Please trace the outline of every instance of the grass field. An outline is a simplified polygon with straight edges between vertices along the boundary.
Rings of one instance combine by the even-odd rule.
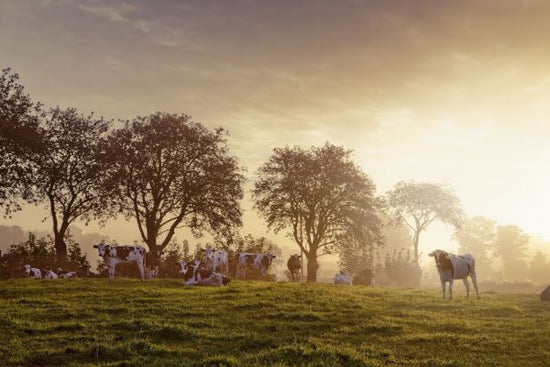
[[[0,281],[0,366],[84,366],[88,365],[131,366],[389,366],[550,366],[550,304],[542,303],[536,295],[482,294],[482,299],[464,300],[464,290],[457,284],[455,301],[441,300],[438,291],[356,287],[339,287],[326,284],[253,283],[234,282],[224,288],[184,288],[177,280],[157,280],[144,283],[122,279],[110,283],[105,279],[44,281],[22,280]]]

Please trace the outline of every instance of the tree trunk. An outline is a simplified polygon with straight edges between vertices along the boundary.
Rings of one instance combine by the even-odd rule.
[[[420,231],[416,230],[414,236],[414,254],[415,264],[418,265],[419,265],[419,261],[418,248],[419,239]]]
[[[307,282],[316,282],[317,280],[317,271],[319,266],[318,265],[316,251],[315,253],[310,251],[309,255],[307,258]]]
[[[54,246],[56,253],[56,260],[58,264],[59,265],[64,264],[67,260],[67,247],[64,241],[64,234],[58,233],[55,236],[54,242]]]

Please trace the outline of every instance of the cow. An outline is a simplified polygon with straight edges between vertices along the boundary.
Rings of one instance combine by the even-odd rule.
[[[246,275],[248,271],[253,270],[258,271],[260,276],[263,278],[266,274],[269,267],[272,263],[272,260],[277,257],[269,252],[265,254],[257,253],[239,253],[237,274],[242,280],[246,279]]]
[[[41,273],[43,273],[43,278],[46,279],[50,279],[54,280],[59,278],[58,274],[55,272],[51,270],[45,270]]]
[[[353,281],[353,277],[352,276],[348,271],[349,270],[346,269],[342,270],[334,276],[333,280],[334,284],[342,284],[351,285]]]
[[[123,246],[105,245],[101,243],[93,247],[98,249],[99,256],[103,258],[108,267],[109,277],[110,280],[114,280],[115,270],[116,264],[123,262],[135,262],[138,266],[141,280],[145,281],[144,266],[146,250],[141,246]]]
[[[64,273],[58,276],[61,278],[66,279],[72,278],[77,276],[77,273],[75,271],[72,271]]]
[[[302,264],[302,256],[297,254],[292,254],[289,258],[287,262],[287,267],[289,271],[291,280],[296,281],[300,280],[301,276]]]
[[[226,276],[224,276],[207,268],[205,263],[198,260],[194,260],[190,262],[180,261],[180,273],[182,273],[184,278],[184,285],[190,286],[195,285],[204,285],[217,286],[226,285],[231,280]]]
[[[228,252],[223,249],[219,249],[215,250],[210,248],[206,248],[204,252],[204,262],[208,268],[215,272],[224,272],[227,276],[229,272],[229,265]]]
[[[277,257],[269,252],[266,254],[257,254],[255,259],[254,264],[255,269],[259,270],[260,274],[263,278],[266,274],[269,267],[272,263],[272,260]]]
[[[162,250],[153,250],[146,253],[145,258],[145,265],[146,277],[150,279],[153,278],[157,278],[159,274],[159,267],[161,259],[162,254]]]
[[[442,250],[435,250],[428,255],[434,258],[440,277],[443,299],[446,299],[446,282],[449,282],[449,298],[452,299],[453,283],[455,279],[462,279],[466,289],[466,297],[469,298],[470,288],[468,277],[469,276],[472,280],[477,297],[479,300],[479,295],[475,265],[475,260],[471,254],[457,255],[446,252]]]
[[[25,269],[25,275],[28,277],[35,279],[41,279],[42,277],[42,272],[40,269],[31,267],[31,265],[30,264],[26,264],[24,265]]]

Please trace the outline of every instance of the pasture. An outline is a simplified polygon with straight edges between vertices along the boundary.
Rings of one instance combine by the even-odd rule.
[[[328,366],[549,366],[550,360],[550,304],[539,302],[538,295],[482,293],[482,299],[464,300],[464,288],[456,286],[454,301],[442,300],[437,290],[417,290],[337,286],[326,284],[305,284],[249,282],[233,282],[222,288],[184,288],[178,280],[155,280],[144,283],[121,278],[111,283],[103,279],[81,279],[54,281],[20,279],[0,282],[0,361],[2,366]]]

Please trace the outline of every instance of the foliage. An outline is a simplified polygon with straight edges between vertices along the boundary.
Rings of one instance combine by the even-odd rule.
[[[64,110],[53,108],[45,115],[44,122],[41,130],[44,149],[32,156],[33,170],[33,177],[32,182],[35,192],[35,196],[46,200],[53,226],[54,241],[58,262],[66,261],[67,251],[65,240],[69,226],[77,219],[88,221],[94,217],[99,217],[103,215],[109,202],[110,193],[105,190],[104,150],[109,123],[101,118],[96,118],[92,115],[84,116],[71,108]]]
[[[493,268],[491,259],[495,244],[496,236],[496,222],[481,216],[476,217],[469,218],[464,221],[460,229],[455,233],[455,237],[458,242],[460,254],[469,253],[473,254],[476,262],[476,269],[482,269],[480,278],[489,278],[495,275]]]
[[[311,147],[308,151],[298,147],[276,148],[267,162],[258,169],[259,178],[255,184],[254,191],[255,207],[265,219],[268,226],[276,232],[289,229],[289,234],[306,256],[308,261],[307,281],[316,281],[318,265],[316,257],[335,251],[339,251],[346,245],[351,244],[355,247],[366,246],[373,246],[380,243],[380,222],[377,213],[381,203],[374,196],[375,187],[371,179],[356,166],[350,158],[351,152],[343,148],[328,144],[321,147]]]
[[[239,203],[243,196],[242,186],[244,179],[236,159],[229,154],[225,138],[226,134],[223,129],[209,130],[200,123],[192,122],[189,116],[163,113],[159,112],[145,117],[138,117],[112,134],[109,145],[110,161],[110,173],[114,179],[110,184],[116,192],[113,203],[128,218],[135,218],[142,239],[151,251],[167,247],[178,228],[187,227],[198,237],[204,230],[216,235],[230,236],[235,226],[241,226],[241,211]]]
[[[526,280],[528,276],[528,271],[526,259],[527,255],[527,249],[529,241],[529,236],[522,231],[518,226],[512,225],[507,225],[505,226],[498,226],[494,248],[494,253],[496,258],[500,258],[502,263],[502,269],[503,279],[508,280],[512,277],[512,273],[517,280],[519,276],[523,277],[519,280]]]
[[[19,200],[35,201],[29,180],[32,178],[32,170],[28,160],[29,156],[42,149],[38,126],[41,113],[41,107],[39,103],[33,103],[29,96],[24,92],[24,88],[19,82],[19,75],[8,68],[4,68],[0,75],[0,205],[4,210],[4,215],[9,216],[12,212],[20,209]]]
[[[0,336],[0,358],[5,366],[149,366],[350,366],[549,366],[550,320],[547,304],[541,303],[537,294],[483,294],[480,300],[464,300],[464,287],[455,287],[456,298],[451,302],[440,300],[440,290],[412,290],[373,288],[360,286],[342,287],[324,284],[233,282],[223,288],[185,287],[177,280],[156,280],[143,283],[132,280],[79,279],[51,282],[20,279],[0,283],[0,321],[3,327]]]
[[[386,286],[390,285],[404,287],[416,287],[421,283],[422,275],[422,270],[411,255],[411,251],[403,249],[394,249],[391,253],[387,252],[385,254],[384,261],[381,260],[379,253],[377,255],[375,270],[375,278],[378,285]]]
[[[18,244],[12,245],[7,253],[1,259],[2,268],[4,269],[4,276],[8,277],[15,278],[24,276],[24,265],[29,264],[33,267],[41,269],[55,270],[60,267],[67,271],[76,271],[81,275],[85,275],[90,267],[86,255],[82,254],[80,247],[77,243],[70,241],[67,261],[62,263],[56,262],[55,249],[51,237],[43,238],[38,238],[30,232],[27,240]]]
[[[529,280],[537,284],[547,284],[550,280],[550,263],[547,259],[546,255],[540,251],[537,251],[531,260],[529,264]]]
[[[414,260],[418,265],[419,259],[418,246],[421,232],[426,230],[431,223],[437,220],[452,225],[456,228],[460,227],[463,215],[459,200],[451,189],[441,184],[406,182],[402,181],[395,185],[395,188],[387,193],[389,214],[394,223],[405,223],[413,232],[414,256]]]

